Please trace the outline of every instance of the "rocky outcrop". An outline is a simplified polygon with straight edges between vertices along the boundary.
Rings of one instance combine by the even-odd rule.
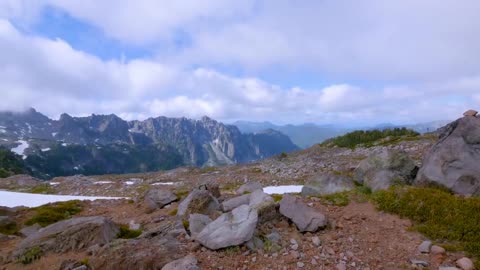
[[[277,205],[274,200],[271,196],[263,192],[263,190],[259,189],[250,194],[249,207],[257,210],[258,216],[258,223],[263,224],[266,222],[274,220],[280,216],[277,210]]]
[[[256,228],[258,217],[257,210],[251,208],[246,205],[242,205],[231,212],[224,214],[206,226],[194,239],[204,246],[210,249],[215,250],[226,247],[239,245],[244,243],[251,239]]]
[[[189,229],[191,236],[195,238],[206,226],[212,222],[211,218],[205,215],[199,214],[191,214],[188,221],[189,221]]]
[[[119,231],[119,227],[110,220],[104,217],[96,216],[92,217],[78,217],[52,224],[42,229],[23,240],[14,252],[14,257],[20,257],[26,252],[33,248],[40,248],[43,253],[50,252],[63,252],[85,248],[92,246],[96,244],[102,245],[110,242],[116,237]]]
[[[346,176],[330,174],[322,174],[309,178],[303,187],[301,192],[302,196],[321,196],[325,195],[339,192],[348,191],[354,188],[354,183],[352,179]]]
[[[227,212],[233,210],[233,209],[238,207],[241,205],[248,205],[250,201],[250,194],[243,194],[245,195],[238,196],[227,200],[223,202],[222,201],[222,205],[223,211]]]
[[[445,187],[458,194],[469,195],[480,195],[480,118],[472,116],[467,116],[457,120],[443,128],[438,142],[432,148],[425,158],[421,167],[415,180],[415,184],[420,185],[436,185]]]
[[[327,218],[321,213],[309,207],[300,201],[295,197],[291,195],[285,194],[280,202],[280,213],[291,220],[297,227],[301,232],[314,232],[327,226]]]
[[[217,199],[212,195],[210,191],[204,190],[195,189],[179,204],[177,214],[179,216],[187,216],[187,217],[191,214],[197,213],[202,214],[208,215],[220,210],[220,205]]]
[[[412,184],[418,169],[413,161],[405,152],[396,150],[384,149],[378,154],[373,154],[361,162],[355,170],[354,174],[355,176],[355,180],[369,187],[374,191],[386,189],[395,184]]]
[[[169,263],[162,268],[162,270],[200,270],[197,259],[193,255],[189,255],[185,257],[184,258],[173,261]]]
[[[164,206],[169,204],[177,200],[177,196],[172,192],[167,190],[156,189],[152,189],[148,191],[147,191],[145,195],[144,201],[146,206],[149,211],[155,211],[155,210],[163,208]]]

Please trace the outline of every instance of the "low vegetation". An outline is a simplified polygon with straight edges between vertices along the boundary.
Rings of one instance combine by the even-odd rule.
[[[30,249],[21,256],[17,261],[25,265],[29,264],[36,260],[40,259],[43,253],[41,249],[42,248],[36,247]]]
[[[82,210],[82,205],[80,201],[67,201],[65,202],[61,202],[50,204],[45,205],[34,208],[35,214],[29,219],[25,223],[25,225],[29,225],[38,224],[43,227],[44,227],[62,220],[68,219]]]
[[[380,210],[400,215],[402,217],[408,218],[416,223],[415,229],[424,234],[431,239],[439,241],[446,241],[450,243],[457,243],[456,249],[465,250],[480,259],[480,198],[463,198],[455,196],[444,190],[433,188],[401,187],[397,187],[384,191],[380,191],[373,194],[373,198]]]
[[[28,191],[29,193],[42,194],[53,194],[57,192],[48,184],[41,184],[43,185],[39,185],[32,188]]]
[[[5,178],[13,175],[18,174],[26,173],[27,171],[23,162],[23,161],[20,156],[3,147],[0,147],[0,178]]]
[[[120,228],[120,230],[117,236],[118,238],[125,239],[129,239],[136,238],[141,235],[142,231],[141,229],[136,230],[130,229],[128,225],[123,224],[119,226]]]
[[[330,139],[321,144],[323,146],[334,146],[352,148],[359,146],[372,147],[375,143],[382,144],[387,144],[395,142],[401,140],[408,140],[413,138],[417,138],[420,134],[412,130],[405,128],[393,128],[395,129],[375,130],[367,130],[369,131],[360,130],[354,131],[341,136]]]

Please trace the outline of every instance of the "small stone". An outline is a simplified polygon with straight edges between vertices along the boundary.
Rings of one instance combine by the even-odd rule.
[[[254,257],[250,260],[254,263],[255,263],[257,259],[258,258]]]
[[[417,251],[420,253],[428,253],[430,252],[430,248],[432,244],[432,242],[427,240],[428,241],[424,241],[418,246]]]
[[[417,266],[428,267],[429,263],[425,261],[414,259],[410,259],[410,261],[412,265]]]
[[[313,265],[317,265],[318,263],[316,259],[314,258],[312,258],[311,263]]]
[[[297,266],[298,268],[302,268],[306,265],[302,262],[297,262]]]
[[[431,254],[436,255],[444,255],[446,252],[444,248],[436,245],[433,245],[430,250]]]
[[[463,270],[472,270],[474,269],[474,265],[472,261],[468,258],[464,257],[456,261],[456,265]]]
[[[336,267],[337,270],[345,270],[347,269],[346,264],[342,262],[342,263],[337,264]]]
[[[313,245],[317,247],[321,245],[321,241],[319,237],[318,236],[314,236],[313,238],[312,236],[312,241]]]
[[[295,245],[291,245],[291,249],[293,250],[297,250],[299,246],[297,245],[299,244],[293,244]]]

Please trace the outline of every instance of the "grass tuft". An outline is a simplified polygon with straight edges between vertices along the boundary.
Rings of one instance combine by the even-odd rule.
[[[24,225],[32,225],[37,223],[41,226],[44,227],[62,220],[68,219],[82,210],[82,206],[81,201],[75,200],[73,201],[59,202],[45,205],[33,208],[35,212],[34,216],[26,221]]]
[[[26,251],[17,261],[25,265],[29,264],[36,260],[40,259],[43,253],[40,247],[35,247]]]
[[[141,235],[142,231],[141,229],[135,230],[130,229],[128,225],[122,224],[121,223],[119,233],[117,234],[117,238],[125,239],[129,239],[136,238]]]
[[[453,242],[452,249],[462,249],[468,252],[475,257],[480,258],[480,198],[461,198],[439,189],[433,188],[403,187],[396,187],[383,191],[379,191],[373,194],[373,198],[380,210],[400,215],[402,217],[408,218],[416,223],[414,228],[433,240]]]

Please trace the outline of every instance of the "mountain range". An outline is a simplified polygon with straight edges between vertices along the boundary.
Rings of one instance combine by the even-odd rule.
[[[423,123],[402,125],[387,123],[374,126],[369,126],[358,128],[352,128],[333,125],[320,125],[312,123],[308,123],[297,125],[287,124],[289,125],[277,125],[267,121],[262,122],[237,121],[232,124],[238,127],[242,133],[253,133],[268,129],[276,130],[290,137],[293,143],[302,148],[307,148],[315,144],[321,143],[326,140],[334,137],[343,135],[354,130],[363,130],[399,128],[405,127],[416,131],[420,133],[432,132],[452,121],[446,120],[438,120],[440,121],[435,121]]]
[[[119,173],[140,172],[174,168],[180,166],[211,166],[244,163],[299,149],[287,136],[278,131],[267,129],[260,132],[244,134],[235,126],[223,124],[205,116],[199,120],[161,117],[151,118],[141,121],[126,121],[115,115],[93,115],[86,117],[74,117],[63,113],[58,120],[53,120],[33,109],[27,111],[22,113],[0,112],[0,146],[21,155],[28,170],[37,177],[46,178],[63,175]]]

